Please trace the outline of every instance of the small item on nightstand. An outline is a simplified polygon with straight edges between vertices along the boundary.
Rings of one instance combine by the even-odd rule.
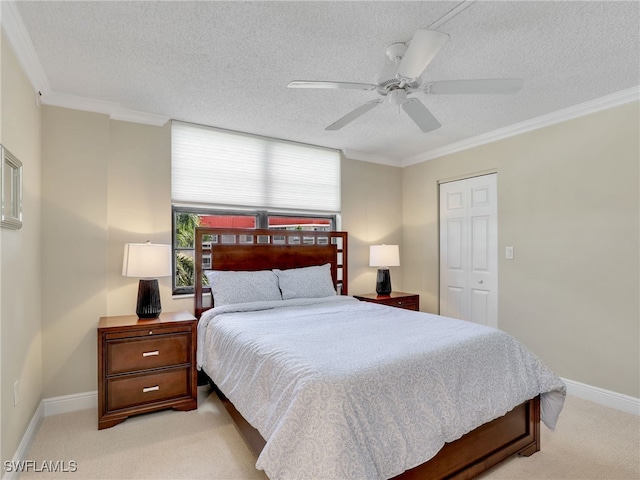
[[[130,277],[140,277],[138,292],[136,313],[140,319],[157,318],[161,312],[161,303],[157,277],[171,276],[172,272],[171,265],[171,245],[152,244],[148,241],[144,244],[125,243],[122,275]]]
[[[398,245],[374,245],[370,246],[370,256],[369,265],[371,266],[378,267],[377,275],[376,292],[380,295],[389,295],[392,291],[389,267],[392,266],[399,266],[399,249]]]

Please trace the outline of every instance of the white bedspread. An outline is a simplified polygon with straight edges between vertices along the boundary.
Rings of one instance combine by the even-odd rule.
[[[198,328],[198,363],[252,425],[259,431],[267,443],[255,465],[273,479],[381,479],[393,477],[432,458],[445,443],[456,439],[480,425],[503,415],[522,402],[541,394],[541,418],[548,427],[553,429],[564,401],[565,387],[561,380],[515,339],[500,330],[448,318],[357,301],[351,297],[337,296],[323,299],[305,299],[232,305],[211,309],[202,316]]]

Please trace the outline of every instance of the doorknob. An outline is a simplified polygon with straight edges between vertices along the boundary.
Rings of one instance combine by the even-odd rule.
[[[483,283],[483,280],[478,280],[478,283],[481,284]]]

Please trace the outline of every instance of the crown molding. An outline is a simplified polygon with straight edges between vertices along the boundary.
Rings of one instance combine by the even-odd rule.
[[[383,156],[368,153],[350,149],[343,149],[342,152],[343,156],[349,159],[362,161],[398,167],[399,166],[397,161],[393,159]]]
[[[437,158],[490,143],[573,119],[625,104],[640,100],[640,85],[638,85],[615,93],[547,114],[467,139],[424,152],[420,154],[405,158],[401,163],[403,167],[408,166]]]
[[[167,123],[171,118],[168,116],[120,108],[118,108],[111,113],[110,118],[113,120],[123,121],[161,127]]]
[[[43,95],[51,93],[51,86],[38,57],[37,56],[33,44],[14,1],[1,1],[1,24],[12,47],[17,59],[35,90]]]
[[[16,57],[35,91],[40,93],[39,100],[42,104],[98,113],[109,115],[110,119],[158,126],[162,126],[169,120],[168,116],[154,114],[126,109],[117,103],[70,95],[62,93],[54,92],[37,55],[30,37],[14,1],[6,1],[1,2],[1,24],[12,47]]]
[[[122,108],[120,104],[117,103],[53,92],[41,97],[41,103],[47,105],[109,115],[110,119],[150,125],[155,126],[162,126],[171,118],[167,116],[126,109]]]
[[[46,105],[85,111],[109,115],[120,106],[117,103],[105,101],[55,92],[41,95],[41,103]]]

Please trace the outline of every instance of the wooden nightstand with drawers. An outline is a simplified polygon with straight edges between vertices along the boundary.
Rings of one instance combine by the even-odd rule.
[[[168,408],[179,410],[192,410],[197,408],[196,336],[197,319],[187,312],[160,313],[159,318],[139,319],[136,315],[103,317],[99,320],[97,336],[98,346],[98,429],[110,428],[132,415]]]
[[[370,294],[354,295],[354,298],[359,300],[391,306],[411,310],[419,311],[419,296],[420,295],[402,292],[393,292],[389,295],[380,296],[374,293]]]

